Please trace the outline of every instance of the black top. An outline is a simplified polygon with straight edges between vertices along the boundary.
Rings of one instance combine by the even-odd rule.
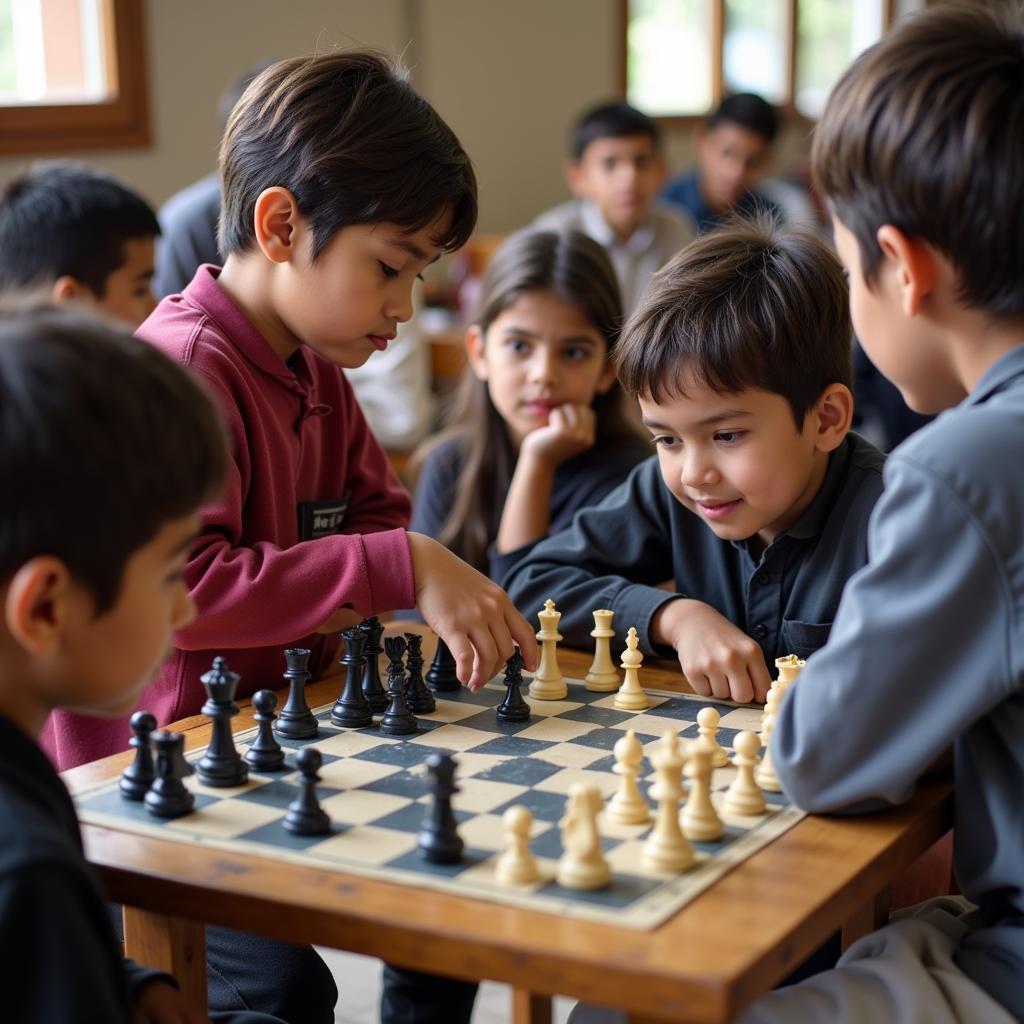
[[[872,509],[882,490],[883,453],[852,432],[830,457],[826,476],[818,493],[793,526],[779,534],[759,557],[752,554],[748,541],[721,541],[697,514],[686,509],[666,488],[655,456],[636,468],[625,482],[596,507],[581,511],[569,529],[542,541],[500,581],[521,612],[531,617],[551,597],[562,614],[558,628],[568,646],[590,647],[593,609],[613,609],[619,647],[629,627],[636,626],[643,650],[671,658],[672,649],[652,646],[649,624],[660,605],[683,595],[709,604],[759,643],[769,666],[779,656],[792,653],[804,658],[825,644],[846,580],[867,562],[867,526]],[[675,593],[657,588],[668,578],[674,579]]]

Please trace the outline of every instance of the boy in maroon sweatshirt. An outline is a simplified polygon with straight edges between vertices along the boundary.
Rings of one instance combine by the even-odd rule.
[[[453,651],[461,680],[476,689],[498,669],[517,641],[531,664],[536,650],[532,631],[500,589],[425,535],[406,533],[411,503],[370,431],[341,369],[359,367],[377,350],[383,350],[412,311],[412,286],[426,265],[465,243],[477,220],[476,183],[470,161],[451,130],[388,61],[373,53],[347,52],[289,59],[272,66],[252,83],[231,115],[220,151],[223,196],[219,244],[226,257],[223,269],[203,265],[182,295],[166,298],[140,328],[139,335],[200,374],[224,413],[230,436],[228,483],[222,498],[204,510],[202,531],[186,566],[186,579],[198,613],[193,623],[175,633],[175,652],[139,702],[163,724],[199,711],[205,696],[198,678],[221,653],[241,676],[239,695],[281,685],[284,647],[309,646],[314,677],[330,664],[338,630],[374,613],[415,606]],[[48,743],[61,769],[126,748],[130,734],[126,719],[100,723],[62,712],[53,716]]]

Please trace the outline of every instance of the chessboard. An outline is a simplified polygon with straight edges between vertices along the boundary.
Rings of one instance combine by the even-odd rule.
[[[596,787],[609,799],[619,784],[612,747],[632,728],[646,751],[639,787],[645,796],[654,779],[649,757],[667,729],[687,740],[698,737],[697,713],[712,705],[722,714],[717,740],[728,752],[738,731],[758,731],[762,710],[647,689],[650,707],[640,712],[616,710],[614,693],[588,692],[581,680],[567,679],[569,694],[562,700],[530,700],[531,719],[517,723],[498,721],[495,710],[507,691],[498,679],[474,694],[465,688],[436,694],[437,711],[417,717],[419,732],[406,737],[385,737],[377,725],[347,730],[330,724],[331,705],[315,709],[320,734],[312,740],[280,740],[286,752],[286,770],[272,773],[251,771],[245,786],[212,789],[191,775],[185,782],[196,798],[193,812],[170,821],[151,816],[142,803],[122,798],[116,780],[74,794],[81,821],[170,840],[261,855],[420,887],[456,891],[462,895],[641,930],[653,929],[730,870],[794,825],[805,815],[781,794],[766,792],[767,813],[750,817],[731,816],[721,809],[721,796],[737,772],[732,766],[713,770],[712,799],[726,826],[721,840],[693,843],[697,864],[680,875],[645,868],[640,854],[651,825],[622,826],[599,819],[602,851],[613,869],[610,886],[585,892],[562,887],[554,879],[562,849],[560,828],[570,787],[579,781]],[[428,803],[423,763],[431,752],[452,752],[457,763],[454,811],[464,849],[459,864],[433,864],[423,858],[416,843]],[[294,757],[302,746],[315,746],[323,757],[317,794],[331,821],[330,835],[297,836],[283,828],[283,814],[297,793]],[[533,815],[530,849],[540,864],[541,881],[518,887],[499,886],[493,869],[504,844],[502,814],[515,804],[527,807]],[[241,752],[257,733],[254,728],[234,736]],[[205,751],[194,750],[186,758],[195,764]]]

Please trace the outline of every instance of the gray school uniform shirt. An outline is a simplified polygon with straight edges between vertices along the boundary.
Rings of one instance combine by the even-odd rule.
[[[979,907],[956,957],[959,967],[1016,1016],[1024,1019],[1024,343],[990,367],[967,399],[897,447],[885,465],[885,491],[871,518],[868,540],[870,564],[852,579],[842,599],[829,644],[811,660],[784,702],[771,742],[774,765],[788,795],[811,812],[860,812],[907,801],[927,767],[953,745],[956,785],[954,859],[957,879],[965,895]]]
[[[648,459],[598,505],[578,512],[569,528],[542,541],[507,573],[502,583],[521,612],[530,618],[551,598],[562,613],[558,628],[568,646],[592,646],[593,609],[608,608],[615,612],[616,649],[621,649],[628,627],[636,626],[642,650],[671,658],[672,649],[654,645],[649,634],[652,616],[665,602],[682,596],[708,603],[758,642],[768,664],[787,652],[805,657],[825,644],[845,581],[867,562],[867,521],[881,490],[884,455],[865,440],[851,433],[830,457],[823,486],[795,523],[759,554],[754,554],[748,542],[720,540],[697,514],[685,508],[665,486],[656,456]],[[657,588],[672,578],[674,593]]]

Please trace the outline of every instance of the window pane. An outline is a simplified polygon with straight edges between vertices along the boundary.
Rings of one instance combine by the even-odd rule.
[[[798,7],[798,47],[795,103],[798,110],[809,117],[819,117],[831,87],[852,59],[864,49],[879,39],[883,29],[883,3],[879,0],[800,0]]]
[[[757,92],[770,103],[781,105],[787,101],[787,16],[788,0],[727,0],[725,7],[724,70],[726,92]]]
[[[627,98],[629,102],[650,115],[701,114],[710,107],[712,98],[710,46],[711,36],[710,6],[707,0],[630,0],[627,34]]]

